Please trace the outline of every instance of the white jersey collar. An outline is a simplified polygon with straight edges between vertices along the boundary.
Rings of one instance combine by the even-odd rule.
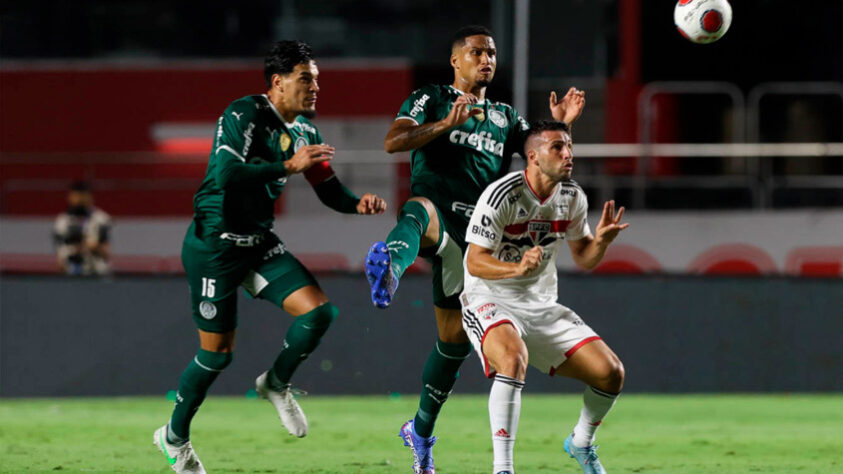
[[[523,174],[524,180],[530,193],[534,199],[538,201],[542,205],[546,204],[557,192],[562,183],[557,183],[548,197],[542,200],[533,189],[526,174],[526,169],[521,172]]]

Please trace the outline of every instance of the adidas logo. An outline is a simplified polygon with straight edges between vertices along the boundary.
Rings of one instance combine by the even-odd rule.
[[[500,428],[495,434],[496,437],[510,438],[510,434],[503,428]]]
[[[525,217],[527,217],[528,214],[526,210],[522,208],[519,208],[517,215],[518,218]]]

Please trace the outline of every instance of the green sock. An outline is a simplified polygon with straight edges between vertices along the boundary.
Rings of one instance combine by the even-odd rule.
[[[440,410],[447,399],[459,375],[458,370],[465,359],[471,354],[471,343],[451,344],[438,340],[425,365],[422,378],[424,384],[420,399],[419,408],[414,420],[414,428],[417,435],[424,437],[430,437]]]
[[[419,253],[421,236],[427,231],[429,220],[429,215],[421,203],[414,201],[409,201],[402,207],[397,223],[387,237],[386,243],[390,253],[393,272],[396,278],[400,278],[408,267],[412,265]]]
[[[168,442],[177,444],[186,442],[189,438],[191,421],[206,396],[208,389],[222,370],[228,366],[233,358],[233,353],[212,352],[199,349],[197,354],[181,375],[175,405],[168,428]]]
[[[286,386],[297,368],[319,344],[322,337],[339,312],[332,303],[328,302],[309,312],[296,317],[287,332],[282,349],[268,373],[269,386],[276,390],[281,390]]]

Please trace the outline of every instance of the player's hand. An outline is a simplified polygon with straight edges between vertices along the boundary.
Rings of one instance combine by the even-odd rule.
[[[477,103],[477,97],[468,93],[462,95],[454,102],[453,107],[447,116],[443,120],[446,126],[449,128],[455,127],[463,124],[468,121],[469,118],[483,113],[483,110],[471,106]]]
[[[571,87],[561,100],[557,100],[557,95],[555,91],[550,92],[549,104],[550,110],[553,117],[556,121],[561,121],[571,125],[582,114],[585,104],[585,92]]]
[[[324,144],[318,145],[309,145],[301,147],[290,159],[285,161],[284,164],[288,175],[304,172],[314,165],[322,162],[329,161],[333,158],[335,151],[334,147]]]
[[[617,236],[623,230],[630,226],[626,223],[620,224],[625,208],[621,207],[615,215],[615,200],[605,202],[601,219],[596,228],[596,238],[598,245],[608,246]]]
[[[519,275],[524,276],[528,275],[534,271],[540,265],[542,260],[543,250],[541,246],[534,246],[523,254],[518,266]]]
[[[374,194],[366,193],[361,198],[357,205],[356,209],[358,214],[367,215],[382,214],[386,211],[387,205],[385,200]]]

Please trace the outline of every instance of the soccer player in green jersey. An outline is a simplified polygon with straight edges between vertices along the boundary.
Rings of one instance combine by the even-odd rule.
[[[194,216],[183,243],[182,259],[189,282],[193,317],[198,329],[200,348],[181,376],[174,409],[169,423],[155,431],[154,441],[177,473],[205,473],[204,469],[189,441],[190,423],[214,380],[232,361],[237,321],[236,303],[238,287],[242,286],[251,296],[269,301],[295,317],[285,337],[279,354],[269,369],[256,378],[257,394],[273,403],[284,426],[296,437],[307,435],[307,421],[291,390],[290,380],[295,370],[317,346],[338,312],[307,269],[296,259],[272,231],[274,205],[290,176],[303,173],[323,203],[341,213],[380,214],[386,210],[386,202],[372,193],[358,197],[339,182],[329,164],[334,155],[334,147],[324,144],[317,128],[307,119],[315,116],[318,71],[309,46],[298,41],[283,41],[273,45],[265,60],[266,94],[246,96],[231,103],[219,119],[205,179],[194,197]]]
[[[459,296],[463,283],[463,255],[466,247],[465,232],[475,204],[484,189],[509,171],[512,154],[522,152],[529,126],[512,106],[486,99],[486,89],[492,81],[497,64],[495,43],[489,30],[480,26],[468,26],[457,31],[453,38],[450,60],[455,75],[452,85],[429,85],[415,91],[403,104],[385,139],[385,148],[388,153],[411,151],[411,198],[401,208],[396,225],[384,241],[375,242],[368,252],[365,263],[373,303],[382,309],[389,305],[403,272],[420,256],[432,259],[434,308],[438,329],[438,339],[425,365],[422,376],[423,384],[419,407],[415,417],[402,426],[400,435],[413,452],[415,473],[435,473],[432,450],[436,438],[432,436],[435,421],[457,378],[459,368],[472,349],[462,326]],[[549,98],[551,114],[555,120],[570,124],[579,117],[584,106],[584,93],[571,88],[560,101],[552,91]]]

